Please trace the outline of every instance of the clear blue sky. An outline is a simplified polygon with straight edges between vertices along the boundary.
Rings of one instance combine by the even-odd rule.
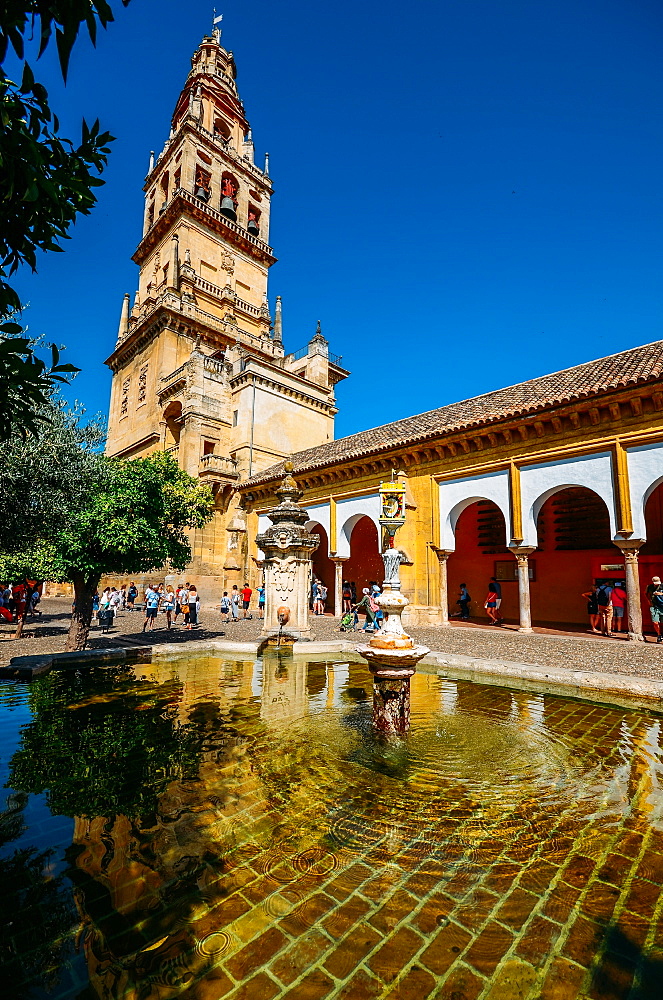
[[[319,318],[334,350],[354,374],[338,388],[337,437],[662,337],[663,8],[659,0],[476,0],[325,2],[229,2],[224,6],[223,43],[236,54],[239,89],[253,128],[259,164],[269,149],[275,189],[270,240],[280,261],[271,271],[269,299],[283,295],[286,349],[295,350],[307,342]],[[85,41],[75,49],[68,87],[59,84],[52,57],[37,64],[68,135],[83,116],[96,117],[117,136],[96,211],[78,223],[64,254],[43,256],[38,276],[22,275],[19,291],[32,304],[27,316],[31,329],[68,346],[65,357],[83,369],[71,392],[92,412],[106,409],[111,378],[102,361],[113,349],[123,292],[136,288],[136,268],[130,259],[140,235],[149,149],[161,149],[192,52],[211,23],[211,3],[134,0],[93,48]]]

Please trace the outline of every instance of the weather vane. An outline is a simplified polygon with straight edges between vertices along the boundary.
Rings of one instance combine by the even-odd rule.
[[[216,8],[213,8],[213,30],[221,30],[217,29],[217,25],[223,20],[223,14],[217,16]]]

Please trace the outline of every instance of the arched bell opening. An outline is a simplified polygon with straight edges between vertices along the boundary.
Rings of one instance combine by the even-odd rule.
[[[588,592],[595,582],[619,580],[624,584],[624,558],[620,550],[612,544],[609,513],[605,502],[598,494],[586,487],[576,486],[562,488],[547,498],[540,508],[537,519],[537,550],[530,556],[531,580],[530,595],[533,624],[587,626],[587,601],[581,594]]]
[[[501,582],[502,596],[501,613],[505,620],[514,622],[518,621],[518,587],[515,569],[517,561],[507,547],[506,523],[503,512],[493,501],[482,499],[471,503],[462,510],[455,522],[455,550],[448,559],[447,570],[450,614],[458,614],[460,609],[457,603],[461,583],[465,583],[472,599],[470,607],[470,617],[485,623],[488,619],[483,606],[491,577],[495,576]]]

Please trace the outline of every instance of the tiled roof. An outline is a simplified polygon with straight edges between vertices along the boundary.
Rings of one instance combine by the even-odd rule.
[[[661,377],[663,373],[663,339],[652,343],[449,405],[361,432],[295,453],[292,457],[295,474],[301,473],[374,454],[508,419],[515,418]],[[280,462],[255,475],[241,486],[265,483],[283,475],[283,463]]]

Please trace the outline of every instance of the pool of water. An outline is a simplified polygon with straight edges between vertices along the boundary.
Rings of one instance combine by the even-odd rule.
[[[404,739],[377,738],[371,728],[371,680],[362,662],[286,659],[241,660],[216,656],[49,675],[28,686],[1,682],[0,989],[15,998],[250,1000],[384,997],[447,1000],[657,999],[663,997],[663,807],[660,715],[418,674],[412,679],[412,732]]]

